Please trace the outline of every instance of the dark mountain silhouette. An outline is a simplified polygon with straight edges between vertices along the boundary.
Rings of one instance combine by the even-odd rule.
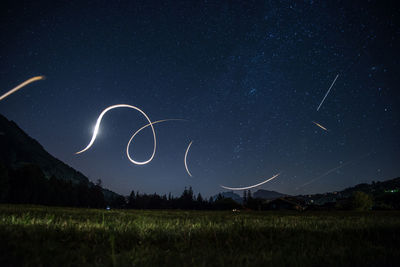
[[[269,200],[277,199],[278,198],[290,196],[285,194],[284,194],[274,191],[260,189],[251,194],[253,198],[255,198]],[[218,198],[218,195],[220,195],[225,198],[230,198],[237,202],[238,203],[243,204],[243,196],[242,198],[239,194],[232,192],[234,191],[227,191],[229,192],[224,192],[220,193],[214,196],[213,197],[214,200]]]
[[[387,192],[398,192],[400,188],[400,177],[396,178],[384,181],[374,181],[373,180],[371,184],[366,183],[362,183],[345,189],[339,192],[344,197],[348,197],[352,195],[355,191],[360,191],[369,194],[374,195],[378,195]]]
[[[349,187],[341,191],[330,192],[314,194],[310,195],[301,195],[295,196],[295,198],[304,200],[307,204],[320,205],[324,205],[328,203],[334,203],[341,200],[346,199],[350,199],[355,192],[362,192],[367,194],[373,196],[376,201],[388,202],[384,199],[388,197],[391,198],[396,197],[397,204],[398,203],[397,199],[400,195],[400,177],[384,181],[373,181],[371,184],[365,183],[358,184],[352,187]],[[391,203],[392,206],[397,208],[400,205]]]
[[[227,191],[229,192],[224,192],[220,193],[221,196],[225,198],[230,198],[237,202],[238,203],[242,204],[243,202],[243,200],[241,196],[231,191]],[[219,194],[216,195],[212,197],[214,201],[217,199]]]
[[[275,199],[288,196],[288,195],[280,193],[275,191],[272,191],[260,189],[253,193],[253,198],[259,198],[269,200]]]
[[[48,153],[39,142],[29,136],[14,122],[9,120],[0,114],[0,163],[10,169],[18,169],[27,165],[34,165],[38,166],[46,178],[55,177],[62,180],[70,181],[74,184],[78,184],[82,183],[91,186],[95,186],[88,178],[78,171],[69,166]],[[107,199],[119,197],[119,195],[107,189],[103,189],[104,197]]]

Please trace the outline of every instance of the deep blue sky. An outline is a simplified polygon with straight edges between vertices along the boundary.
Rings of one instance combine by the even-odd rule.
[[[2,1],[0,12],[0,74],[1,94],[32,76],[45,75],[47,79],[27,86],[0,103],[0,113],[13,120],[32,137],[36,139],[52,154],[88,176],[91,180],[102,179],[104,186],[122,194],[128,194],[132,189],[148,193],[181,193],[185,186],[191,185],[195,191],[207,196],[223,191],[218,185],[244,186],[258,183],[281,171],[281,176],[260,188],[291,194],[301,194],[339,190],[360,183],[394,178],[400,176],[400,112],[399,108],[400,42],[399,7],[388,1],[226,1],[52,1],[48,3],[41,1]],[[104,118],[98,138],[90,150],[80,155],[73,154],[88,145],[97,116],[107,106],[120,103],[131,104],[141,108],[154,120],[183,117],[188,122],[166,122],[155,126],[159,148],[153,161],[144,167],[130,164],[124,153],[125,146],[131,135],[147,121],[137,112],[123,109],[110,111]],[[131,151],[136,160],[145,160],[152,152],[152,134],[148,129],[140,135]],[[194,178],[187,176],[182,160],[189,141],[194,140],[187,161]],[[319,111],[317,107],[337,74],[339,77]],[[316,121],[331,131],[325,132],[310,121]],[[330,170],[342,166],[323,177],[314,180]]]

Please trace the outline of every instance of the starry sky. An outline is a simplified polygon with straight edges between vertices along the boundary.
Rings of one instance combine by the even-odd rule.
[[[39,141],[51,154],[83,173],[93,181],[101,178],[104,187],[126,195],[132,190],[149,193],[180,195],[185,186],[192,186],[194,191],[209,196],[224,191],[219,185],[238,187],[256,184],[280,172],[281,176],[258,188],[296,195],[340,190],[359,183],[391,179],[400,176],[400,95],[399,90],[400,68],[400,10],[394,1],[184,1],[2,1],[0,11],[0,95],[32,76],[45,75],[46,79],[27,86],[0,103],[0,113],[13,120],[32,137]],[[170,121],[155,125],[158,143],[154,161],[140,167],[129,162],[125,153],[125,147],[131,135],[147,122],[139,112],[127,109],[115,109],[106,114],[101,125],[98,138],[89,150],[79,155],[74,154],[89,143],[97,117],[108,106],[122,103],[138,106],[153,120],[177,118],[188,121]],[[146,160],[152,154],[153,144],[151,131],[148,127],[135,140],[130,152],[136,160]],[[186,173],[183,160],[186,148],[193,139],[187,161],[192,177]],[[339,76],[321,108],[317,108],[337,74]],[[318,122],[330,131],[325,131],[311,122]]]

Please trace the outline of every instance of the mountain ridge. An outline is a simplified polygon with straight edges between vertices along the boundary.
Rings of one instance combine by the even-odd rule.
[[[76,184],[81,183],[94,184],[86,176],[55,157],[45,150],[43,146],[38,141],[31,137],[24,131],[13,121],[0,114],[0,163],[13,169],[16,169],[28,164],[34,164],[40,167],[46,178],[54,176],[58,179],[69,180]],[[103,193],[105,197],[116,197],[120,195],[108,189],[103,189]]]
[[[264,190],[265,189],[260,189],[251,194],[253,198],[258,198],[268,200],[273,200],[278,198],[290,196],[276,191]],[[243,197],[242,197],[238,194],[232,191],[225,191],[227,192],[222,192],[218,194],[213,196],[214,201],[218,196],[220,194],[225,198],[231,198],[235,201],[241,204],[243,203]]]

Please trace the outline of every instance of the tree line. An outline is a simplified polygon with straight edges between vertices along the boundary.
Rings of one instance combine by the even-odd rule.
[[[144,194],[132,190],[129,196],[114,195],[105,198],[100,179],[96,183],[86,182],[75,183],[70,180],[57,179],[54,175],[47,179],[38,165],[28,164],[16,169],[10,168],[0,162],[0,203],[33,204],[56,206],[62,206],[96,208],[147,209],[173,209],[196,210],[229,210],[242,208],[254,210],[262,210],[279,209],[279,207],[273,207],[270,201],[258,198],[253,198],[250,190],[244,190],[242,198],[242,204],[238,203],[231,198],[225,198],[222,194],[206,199],[199,193],[195,195],[191,187],[185,188],[181,195],[177,197],[172,195]],[[400,192],[390,193],[381,193],[373,196],[363,192],[355,191],[350,198],[338,199],[337,201],[319,206],[301,204],[302,209],[319,209],[358,210],[383,209],[400,209]],[[286,201],[294,204],[295,198],[286,198]],[[282,209],[288,209],[284,205]]]
[[[242,206],[230,198],[224,198],[220,193],[216,198],[211,197],[205,200],[199,192],[196,197],[191,186],[190,188],[185,188],[181,195],[177,197],[172,196],[171,193],[167,195],[149,194],[141,194],[138,192],[132,191],[126,199],[126,204],[123,208],[134,209],[172,209],[195,210],[227,210],[236,209]]]
[[[32,164],[28,164],[16,169],[7,168],[4,164],[0,164],[0,203],[12,203],[19,204],[26,203],[43,205],[100,208],[105,207],[106,205],[100,182],[96,184],[85,182],[77,183],[67,180],[57,179],[54,175],[47,179],[39,166]]]
[[[105,199],[100,179],[95,183],[85,182],[75,183],[70,180],[57,179],[54,175],[47,179],[39,166],[32,164],[27,164],[17,169],[9,168],[5,165],[0,163],[0,203],[30,204],[94,208],[104,208],[108,207],[113,208],[142,209],[178,209],[211,210],[232,209],[239,208],[241,205],[229,198],[225,198],[220,194],[215,198],[203,199],[200,192],[196,197],[191,187],[185,188],[182,194],[178,198],[172,195],[144,194],[132,191],[130,195],[126,197],[118,195]]]

